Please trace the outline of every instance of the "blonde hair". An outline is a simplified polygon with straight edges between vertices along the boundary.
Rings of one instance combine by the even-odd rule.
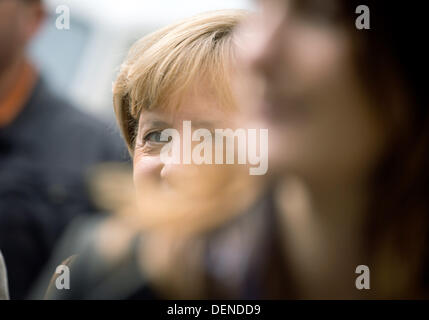
[[[117,120],[129,150],[133,154],[136,133],[138,125],[138,117],[143,109],[149,110],[164,106],[171,101],[172,97],[180,99],[180,94],[198,81],[203,79],[207,81],[221,104],[225,106],[234,105],[230,86],[231,62],[233,58],[233,43],[232,31],[247,13],[242,10],[222,10],[200,14],[171,25],[144,37],[136,42],[131,48],[125,61],[121,66],[120,71],[113,88],[113,101]]]

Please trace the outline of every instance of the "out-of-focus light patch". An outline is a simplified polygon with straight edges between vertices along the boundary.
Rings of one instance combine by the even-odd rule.
[[[29,49],[29,53],[32,59],[54,91],[70,100],[78,107],[97,115],[105,118],[114,123],[112,107],[111,84],[115,77],[118,69],[132,43],[143,36],[178,20],[206,11],[235,8],[254,10],[255,6],[254,0],[122,0],[43,0],[45,4],[48,14],[44,27],[35,39]],[[70,14],[70,30],[60,30],[56,28],[56,20],[63,12],[56,12],[57,6],[67,6]]]
[[[187,0],[183,1],[171,0],[160,0],[156,1],[144,0],[123,0],[119,2],[116,0],[92,0],[88,1],[74,0],[46,0],[45,2],[48,8],[54,11],[56,6],[61,5],[69,6],[72,16],[74,12],[80,16],[84,16],[96,24],[106,24],[125,27],[148,26],[160,26],[191,15],[206,11],[235,8],[240,9],[254,9],[254,4],[249,0]]]

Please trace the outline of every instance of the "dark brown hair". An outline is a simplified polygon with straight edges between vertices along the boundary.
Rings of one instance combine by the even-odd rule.
[[[425,26],[425,11],[423,2],[406,3],[382,0],[371,1],[341,0],[345,19],[350,26],[351,34],[361,46],[358,56],[358,65],[367,86],[376,100],[380,113],[387,125],[389,140],[387,149],[374,174],[370,191],[371,198],[367,230],[367,244],[372,256],[377,278],[386,295],[398,297],[420,297],[429,293],[429,287],[424,275],[424,271],[429,261],[428,230],[429,214],[429,121],[426,83],[428,51],[424,38]],[[355,27],[356,9],[359,5],[367,5],[370,10],[370,30],[359,30]]]

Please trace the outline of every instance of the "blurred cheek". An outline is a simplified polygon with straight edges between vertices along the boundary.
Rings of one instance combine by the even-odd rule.
[[[290,165],[308,172],[316,170],[321,173],[325,172],[331,176],[335,172],[346,174],[364,170],[370,164],[377,153],[378,127],[369,111],[370,104],[357,76],[352,63],[351,45],[340,31],[316,30],[312,27],[296,27],[289,43],[291,48],[285,51],[285,58],[283,67],[284,73],[288,75],[287,92],[295,95],[308,110],[308,115],[304,121],[287,125],[278,124],[273,127],[271,136],[274,141],[270,141],[270,150],[274,168],[277,164]]]
[[[318,29],[308,26],[296,27],[294,33],[290,33],[288,42],[283,55],[284,59],[283,72],[288,76],[289,84],[292,88],[302,86],[301,90],[313,89],[313,85],[318,87],[334,76],[339,73],[341,68],[346,62],[349,52],[349,44],[346,40],[347,38],[339,32],[327,29]]]

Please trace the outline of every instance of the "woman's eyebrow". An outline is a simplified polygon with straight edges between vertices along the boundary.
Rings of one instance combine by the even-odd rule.
[[[147,127],[171,127],[171,124],[168,123],[164,121],[160,120],[143,120],[142,122],[141,120],[142,126],[141,126],[142,128]]]
[[[210,129],[221,128],[223,123],[220,121],[216,121],[200,120],[196,120],[191,122],[193,127]]]

